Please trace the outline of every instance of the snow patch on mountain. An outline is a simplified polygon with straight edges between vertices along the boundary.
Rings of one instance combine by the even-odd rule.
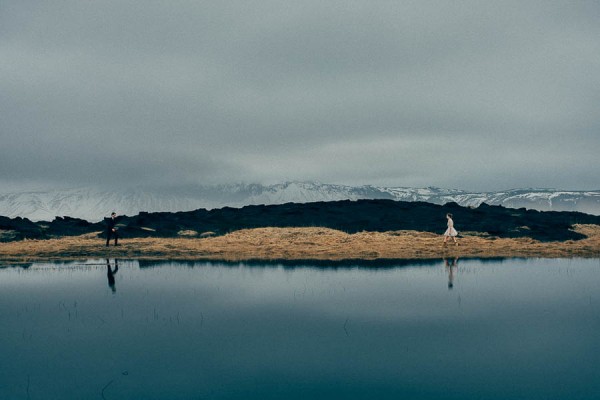
[[[570,191],[547,189],[518,189],[493,192],[470,192],[459,190],[430,187],[422,188],[336,185],[313,182],[287,182],[273,185],[245,184],[175,187],[168,190],[138,187],[112,190],[89,188],[74,188],[65,190],[27,191],[0,194],[0,215],[11,217],[25,217],[35,221],[51,220],[58,216],[70,216],[96,222],[115,211],[120,214],[134,215],[142,211],[153,212],[189,211],[200,208],[212,209],[226,206],[237,207],[255,204],[281,204],[291,202],[301,203],[321,201],[372,199],[388,199],[404,201],[422,201],[440,204],[455,202],[464,206],[476,207],[483,203],[514,208],[526,208],[547,211],[579,211],[600,216],[600,191]]]

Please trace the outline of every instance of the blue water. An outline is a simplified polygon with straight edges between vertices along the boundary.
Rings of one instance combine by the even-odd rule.
[[[357,266],[352,263],[283,265],[166,262],[158,263],[118,260],[118,271],[110,276],[104,259],[73,263],[41,263],[0,268],[0,399],[511,399],[600,399],[600,259],[514,259],[491,261],[471,260],[419,262],[392,262]],[[110,260],[111,273],[115,268],[115,260]]]

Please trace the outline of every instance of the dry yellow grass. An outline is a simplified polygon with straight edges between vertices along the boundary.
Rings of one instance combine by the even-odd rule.
[[[123,239],[119,247],[105,247],[103,241],[94,234],[47,240],[25,240],[16,242],[0,243],[0,260],[13,261],[60,259],[78,259],[90,257],[107,257],[153,259],[211,259],[234,260],[262,259],[266,260],[281,259],[311,259],[322,260],[400,258],[408,259],[450,257],[600,257],[600,225],[576,225],[574,229],[587,236],[585,240],[543,243],[529,238],[509,239],[487,238],[473,232],[460,239],[458,248],[452,244],[442,247],[442,236],[430,233],[413,231],[363,232],[351,234],[325,228],[264,228],[239,230],[220,237],[192,238],[184,237],[171,239],[155,238]]]

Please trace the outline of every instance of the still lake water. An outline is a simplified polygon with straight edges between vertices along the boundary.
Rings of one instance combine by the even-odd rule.
[[[453,261],[402,262],[357,266],[351,263],[312,265],[245,264],[118,261],[118,272],[109,275],[105,260],[91,260],[81,263],[38,263],[26,266],[0,268],[0,399],[431,399],[600,399],[600,259],[510,259],[493,261],[461,260],[453,267]],[[116,260],[110,259],[112,273]]]

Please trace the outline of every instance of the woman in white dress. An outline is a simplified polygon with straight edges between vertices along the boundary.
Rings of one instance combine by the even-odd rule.
[[[455,230],[451,212],[446,215],[447,221],[448,219],[447,225],[447,229],[444,234],[444,239],[443,244],[445,247],[449,238],[452,238],[456,246],[458,246],[458,242],[456,238],[457,234],[459,233]]]

